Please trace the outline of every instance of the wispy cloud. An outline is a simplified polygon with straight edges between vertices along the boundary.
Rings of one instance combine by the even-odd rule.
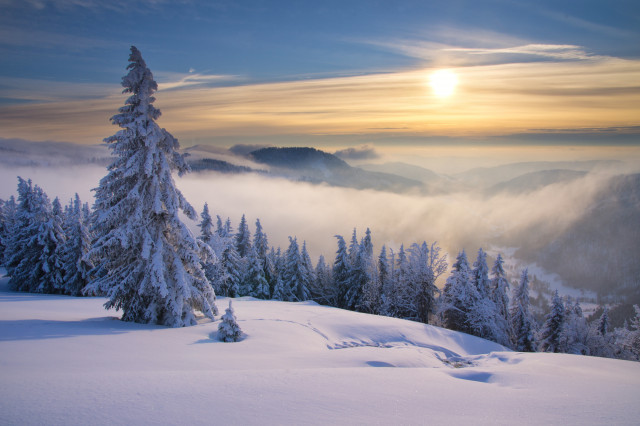
[[[172,90],[195,86],[199,86],[232,81],[241,81],[241,76],[221,75],[211,75],[200,73],[196,73],[194,69],[190,69],[190,72],[186,74],[172,73],[157,73],[155,76],[159,86],[159,90]]]
[[[637,107],[640,103],[640,61],[601,57],[587,59],[505,63],[451,68],[458,74],[459,85],[455,94],[447,99],[439,99],[431,93],[427,78],[435,68],[342,77],[263,83],[246,83],[232,76],[211,76],[194,73],[169,76],[160,86],[156,104],[163,112],[161,124],[181,139],[201,141],[214,138],[234,138],[234,143],[243,143],[242,138],[268,137],[274,135],[404,135],[414,137],[442,136],[459,137],[516,134],[539,128],[551,129],[625,127],[638,125]],[[107,93],[107,88],[86,89],[97,96],[78,99],[73,86],[54,86],[47,96],[46,87],[39,87],[43,102],[0,107],[0,127],[4,136],[37,140],[50,139],[95,142],[113,133],[115,129],[109,126],[108,119],[125,100],[119,89]],[[574,46],[525,45],[511,51],[542,55],[556,54],[581,57],[582,51]],[[13,97],[37,98],[36,94],[25,89],[29,81],[23,81],[13,92]]]
[[[562,60],[578,60],[593,59],[596,57],[587,53],[583,47],[574,45],[535,44],[524,45],[505,48],[445,48],[444,51],[449,52],[455,52],[466,53],[474,55],[529,55]]]

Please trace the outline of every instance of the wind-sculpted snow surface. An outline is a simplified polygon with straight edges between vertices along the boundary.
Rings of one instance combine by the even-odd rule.
[[[216,340],[218,324],[203,317],[195,327],[173,329],[161,326],[121,322],[103,309],[103,298],[81,298],[8,292],[5,278],[0,286],[0,424],[42,425],[223,424],[579,424],[636,424],[640,414],[636,395],[640,384],[640,363],[560,354],[528,354],[511,352],[494,343],[460,333],[413,322],[357,313],[317,305],[311,302],[291,303],[244,298],[234,299],[233,306],[245,339],[232,345]],[[217,302],[221,308],[229,303],[222,297]]]

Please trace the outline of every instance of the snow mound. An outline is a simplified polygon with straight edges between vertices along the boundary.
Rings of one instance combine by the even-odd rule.
[[[566,355],[513,353],[496,344],[478,338],[414,322],[350,312],[311,303],[290,303],[243,298],[232,301],[238,321],[245,335],[241,342],[227,343],[214,340],[219,322],[202,318],[197,326],[178,329],[121,322],[101,307],[105,299],[10,293],[0,284],[0,424],[40,425],[165,424],[425,424],[529,424],[552,423],[585,424],[635,424],[640,415],[636,397],[640,384],[640,363]],[[218,299],[219,308],[228,305],[226,300]]]

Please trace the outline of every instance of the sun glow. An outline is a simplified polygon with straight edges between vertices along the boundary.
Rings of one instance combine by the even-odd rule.
[[[432,89],[434,94],[438,97],[443,98],[450,97],[455,91],[456,87],[458,83],[458,77],[453,71],[444,69],[433,72],[429,78],[429,83]]]

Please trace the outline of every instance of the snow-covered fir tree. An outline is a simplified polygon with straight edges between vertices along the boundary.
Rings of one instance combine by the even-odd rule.
[[[0,198],[0,267],[3,263],[4,255],[4,245],[3,240],[6,233],[7,220],[5,212],[5,201]]]
[[[509,285],[504,268],[504,261],[501,254],[498,254],[491,271],[490,296],[495,308],[495,334],[496,342],[508,347],[511,347],[511,324],[509,314]]]
[[[324,256],[320,255],[315,270],[315,277],[316,277],[314,286],[310,289],[312,300],[324,305],[336,306],[337,300],[337,296],[332,275],[332,271],[330,266],[326,264]]]
[[[377,279],[377,266],[373,256],[373,247],[370,228],[367,228],[365,235],[360,244],[360,248],[357,261],[361,284],[360,296],[357,307],[357,311],[378,314],[382,306],[381,299],[382,293],[379,281]]]
[[[640,360],[640,308],[638,305],[634,305],[635,315],[631,321],[629,325],[629,332],[625,334],[624,339],[621,343],[628,355],[627,356],[628,359],[636,360]]]
[[[606,305],[603,309],[603,312],[598,322],[597,328],[600,334],[604,336],[605,334],[606,336],[609,331],[609,309]]]
[[[247,290],[247,295],[260,299],[267,299],[270,297],[269,286],[264,274],[264,271],[262,261],[258,255],[255,246],[251,246],[247,258],[247,273],[245,274],[245,278]]]
[[[412,286],[414,297],[415,315],[417,320],[424,323],[429,323],[431,315],[435,313],[437,302],[436,296],[439,292],[436,283],[437,278],[444,273],[447,267],[446,257],[440,255],[440,248],[435,242],[429,247],[425,241],[420,245],[415,243],[410,246],[409,253],[409,262]]]
[[[470,314],[473,323],[476,330],[474,334],[483,338],[494,341],[498,340],[496,323],[497,311],[496,307],[491,296],[491,284],[488,274],[488,267],[486,259],[486,254],[481,247],[478,251],[477,258],[473,265],[472,274],[472,281],[478,293],[478,299]]]
[[[379,282],[381,294],[381,305],[379,309],[380,313],[384,315],[389,315],[389,312],[393,310],[392,302],[390,299],[393,294],[393,287],[392,272],[388,256],[387,255],[387,250],[386,245],[383,245],[377,259],[377,268],[378,274],[377,281]]]
[[[224,250],[220,259],[220,262],[222,266],[222,276],[219,281],[219,291],[220,295],[228,297],[237,297],[239,294],[244,275],[244,264],[241,258],[237,252],[233,244],[228,244]]]
[[[453,266],[452,271],[445,284],[442,295],[440,299],[438,315],[441,323],[443,326],[452,330],[464,332],[470,334],[474,334],[478,332],[478,326],[474,322],[472,314],[478,303],[479,297],[477,289],[472,280],[472,272],[469,265],[465,250],[459,253]]]
[[[63,247],[66,241],[66,237],[63,227],[63,211],[57,196],[51,204],[51,210],[47,217],[46,221],[40,224],[38,235],[39,244],[42,250],[40,258],[43,273],[40,277],[37,292],[54,294],[64,293]]]
[[[179,142],[168,132],[158,126],[156,120],[161,112],[152,105],[157,85],[139,50],[132,45],[127,74],[122,80],[123,92],[131,95],[110,121],[122,129],[105,140],[115,158],[95,192],[95,224],[96,238],[91,250],[92,258],[103,267],[87,287],[88,292],[105,293],[109,299],[105,307],[124,311],[121,318],[126,321],[163,324],[176,327],[196,324],[196,310],[213,319],[216,314],[215,294],[201,267],[200,261],[209,255],[205,245],[199,242],[179,217],[180,211],[193,221],[198,215],[174,184],[172,171],[181,175],[189,170],[184,157],[178,153]]]
[[[565,308],[561,298],[556,290],[552,299],[552,303],[550,312],[546,317],[538,338],[539,346],[539,350],[543,352],[552,352],[556,353],[561,352],[561,334],[564,327],[565,319]]]
[[[282,255],[280,247],[274,251],[272,250],[271,254],[272,262],[274,266],[274,278],[275,276],[274,287],[272,293],[272,299],[276,300],[285,301],[292,300],[291,288],[285,284],[284,278],[286,266],[285,256]]]
[[[409,260],[403,243],[398,252],[395,264],[392,280],[394,281],[393,288],[393,298],[395,310],[391,311],[392,315],[399,318],[410,319],[415,319],[414,315],[415,311],[414,306],[414,300],[415,296],[412,287],[412,279]]]
[[[218,257],[219,249],[219,238],[214,229],[212,218],[209,212],[208,204],[206,202],[200,215],[201,221],[198,225],[201,231],[199,238],[211,251],[205,260],[201,260],[201,265],[205,273],[205,275],[215,291],[220,287],[220,282],[223,278],[225,272],[223,266]]]
[[[232,301],[229,299],[229,305],[224,314],[221,318],[218,328],[218,339],[224,342],[235,342],[239,341],[242,337],[242,331],[238,324],[232,305]]]
[[[256,253],[262,264],[263,270],[263,274],[267,282],[270,290],[273,286],[274,277],[273,274],[273,266],[269,257],[269,247],[267,234],[263,230],[260,219],[256,219],[256,230],[253,237],[253,247],[255,247]]]
[[[67,238],[65,243],[62,248],[62,255],[64,275],[64,292],[73,296],[81,296],[83,288],[86,286],[90,279],[90,272],[94,267],[89,256],[87,255],[91,247],[91,237],[89,231],[88,224],[82,211],[83,207],[77,192],[67,209],[64,228]]]
[[[209,211],[208,203],[205,202],[201,216],[201,221],[198,225],[201,231],[200,238],[201,240],[210,246],[212,246],[213,242],[213,237],[215,232],[213,223],[212,218]]]
[[[589,328],[587,342],[589,349],[589,354],[595,356],[614,358],[619,350],[616,346],[616,338],[615,333],[611,333],[609,329],[609,309],[605,306],[599,319],[591,324]]]
[[[337,292],[337,306],[341,308],[346,308],[348,305],[348,292],[350,287],[351,267],[345,241],[343,237],[339,235],[334,235],[338,243],[338,247],[333,266],[333,276]]]
[[[303,241],[302,247],[300,251],[300,255],[304,273],[307,278],[306,286],[309,294],[307,297],[307,300],[311,299],[311,288],[316,280],[315,268],[313,266],[307,247],[306,241]]]
[[[14,196],[12,195],[2,204],[2,227],[0,230],[0,242],[2,246],[0,256],[0,265],[3,266],[6,264],[9,251],[6,249],[11,239],[17,231],[16,226],[16,216],[18,207]]]
[[[60,292],[61,288],[59,250],[64,241],[64,236],[61,225],[61,217],[54,217],[50,200],[42,189],[31,182],[18,177],[18,202],[11,234],[5,240],[5,266],[10,277],[9,286],[16,291],[49,293]]]
[[[590,354],[589,343],[589,328],[578,300],[574,302],[569,297],[565,302],[565,317],[564,326],[560,338],[560,352],[574,354],[586,355]]]
[[[289,301],[304,301],[310,299],[309,287],[310,277],[302,258],[298,243],[296,238],[289,237],[290,244],[285,254],[285,269],[283,275],[283,282],[285,290],[290,296]]]
[[[512,324],[513,338],[513,346],[516,351],[527,352],[536,352],[536,344],[534,335],[535,331],[535,321],[530,311],[529,290],[528,285],[529,281],[528,274],[528,269],[522,271],[518,287],[516,288],[510,311],[510,316]]]
[[[489,298],[490,293],[491,289],[491,284],[489,278],[489,273],[486,254],[482,248],[479,248],[476,261],[474,263],[472,272],[474,285],[475,285],[479,295],[481,299]]]
[[[251,235],[246,219],[245,215],[243,214],[234,240],[235,244],[236,250],[241,258],[245,258],[248,254],[251,246]]]

